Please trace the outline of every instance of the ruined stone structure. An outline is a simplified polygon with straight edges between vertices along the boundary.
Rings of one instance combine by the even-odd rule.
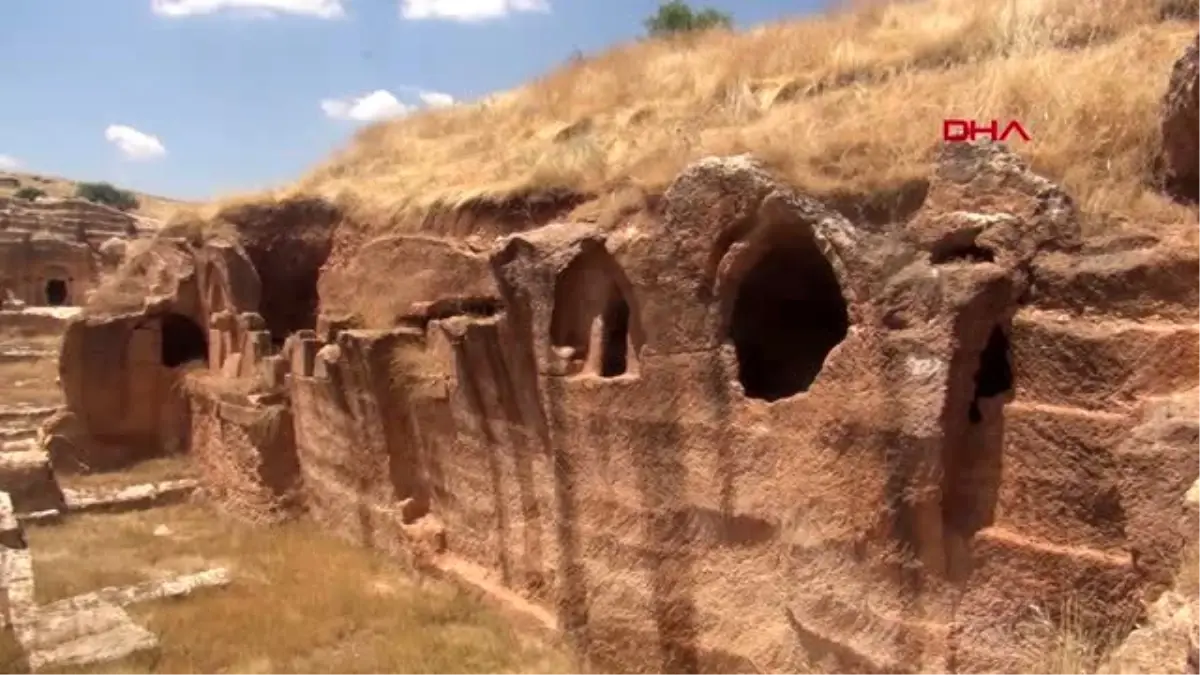
[[[35,201],[0,197],[0,300],[16,300],[27,305],[83,305],[87,292],[97,284],[102,270],[120,263],[120,247],[110,243],[148,233],[150,227],[135,217],[115,209],[81,200],[41,200]]]
[[[476,231],[501,233],[490,246],[424,235],[369,237],[327,204],[301,200],[229,210],[221,216],[239,231],[239,242],[162,239],[124,264],[122,282],[142,289],[144,308],[81,318],[68,327],[60,366],[69,412],[52,421],[44,437],[57,466],[106,467],[161,452],[194,452],[209,495],[244,517],[271,520],[306,514],[340,536],[511,594],[551,613],[550,622],[600,667],[656,671],[793,671],[806,663],[840,670],[976,672],[1023,668],[1043,644],[1023,631],[1035,604],[1054,616],[1069,602],[1082,626],[1115,626],[1160,594],[1188,539],[1184,495],[1197,479],[1198,265],[1194,230],[1085,241],[1071,198],[998,146],[947,145],[917,210],[887,226],[857,223],[786,187],[747,157],[708,158],[684,170],[657,203],[610,225],[564,221],[553,212],[539,223],[481,216]],[[370,329],[352,301],[375,298]]]

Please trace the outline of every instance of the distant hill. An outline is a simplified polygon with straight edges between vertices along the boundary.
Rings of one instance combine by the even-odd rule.
[[[65,198],[75,196],[76,185],[80,182],[54,176],[8,171],[0,171],[0,197],[10,196],[22,188],[31,187],[41,189],[50,197]],[[136,215],[161,221],[166,221],[174,211],[182,206],[188,206],[189,202],[141,193],[134,191],[140,203],[139,208],[131,212]]]

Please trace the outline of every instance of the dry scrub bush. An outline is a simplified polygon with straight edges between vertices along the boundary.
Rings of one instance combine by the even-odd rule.
[[[392,354],[390,373],[391,386],[394,390],[411,394],[414,387],[421,385],[446,379],[449,375],[448,366],[438,354],[427,349],[423,342],[404,342],[397,345]]]
[[[241,402],[252,394],[262,392],[263,384],[258,378],[250,377],[230,378],[217,371],[210,370],[207,363],[195,361],[180,367],[181,372],[175,384],[188,396],[200,396],[208,399]]]
[[[1172,62],[1195,32],[1194,22],[1164,21],[1183,12],[1177,0],[926,0],[912,3],[868,3],[820,18],[763,26],[742,34],[718,30],[684,40],[646,40],[573,62],[516,91],[472,105],[462,105],[377,124],[362,130],[351,145],[301,181],[289,194],[314,194],[337,200],[350,214],[385,227],[423,227],[419,213],[557,187],[596,195],[624,185],[659,191],[689,161],[708,155],[751,152],[797,186],[820,195],[835,192],[872,192],[927,175],[944,117],[1019,119],[1034,140],[1011,145],[1039,171],[1064,183],[1090,212],[1177,221],[1192,213],[1161,199],[1147,184],[1159,138],[1158,111]]]
[[[1021,627],[1020,636],[1014,647],[1023,663],[1031,665],[1030,673],[1060,673],[1066,675],[1085,675],[1097,672],[1109,655],[1136,626],[1138,617],[1133,610],[1120,620],[1099,628],[1085,620],[1074,598],[1067,598],[1054,614],[1039,606],[1030,607],[1033,613],[1028,623]]]
[[[106,279],[93,291],[83,308],[84,313],[91,316],[107,316],[139,311],[143,308],[150,288],[145,280],[131,273],[129,268],[123,267]]]

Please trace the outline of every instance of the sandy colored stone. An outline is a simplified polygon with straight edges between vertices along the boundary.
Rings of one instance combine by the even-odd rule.
[[[186,274],[215,243],[190,243],[161,313],[111,317],[64,345],[64,373],[85,372],[79,357],[89,345],[131,345],[121,326],[182,312],[221,338],[222,346],[203,355],[215,378],[286,366],[269,398],[191,395],[187,444],[203,466],[204,488],[233,511],[264,512],[286,492],[323,528],[349,541],[458,574],[508,604],[536,608],[602,669],[642,672],[882,671],[993,672],[1034,667],[1017,627],[1072,603],[1087,630],[1120,625],[1159,584],[1154,573],[1178,554],[1181,496],[1196,481],[1195,439],[1186,420],[1166,419],[1197,386],[1196,260],[1174,231],[1100,241],[1084,238],[1071,196],[997,144],[954,144],[940,150],[922,202],[900,223],[869,227],[782,183],[750,156],[707,157],[685,168],[651,206],[597,220],[527,219],[522,227],[478,229],[479,240],[409,234],[375,238],[324,202],[297,200],[228,210],[222,221],[234,227],[262,291],[255,303],[234,302],[235,292],[191,293]],[[149,358],[141,371],[105,380],[104,373],[64,376],[69,391],[158,390]],[[105,400],[69,393],[70,406],[92,436]],[[269,344],[247,323],[224,325],[242,312],[258,312],[271,336]],[[109,417],[119,420],[131,406],[113,403]],[[145,419],[128,429],[160,429]]]
[[[1191,652],[1194,648],[1197,633],[1200,628],[1198,621],[1198,599],[1183,596],[1174,591],[1166,591],[1148,608],[1147,615],[1142,625],[1134,630],[1114,652],[1100,671],[1110,673],[1136,673],[1145,672],[1168,673],[1195,673]]]
[[[20,450],[0,453],[0,489],[11,496],[15,511],[24,512],[55,508],[60,508],[63,504],[63,496],[53,472],[48,454],[38,449]]]
[[[135,623],[122,608],[110,604],[98,604],[82,611],[57,612],[50,608],[39,609],[36,623],[32,630],[34,638],[31,643],[23,645],[27,651],[27,658],[30,668],[36,672],[51,667],[69,667],[116,660],[137,652],[155,648],[158,644],[158,638],[147,629]]]
[[[134,217],[109,207],[81,200],[42,200],[34,201],[0,198],[0,299],[10,306],[81,305],[100,281],[101,271],[113,263],[112,255],[103,251],[103,242],[119,237],[138,236],[142,231]]]
[[[10,549],[23,549],[27,546],[21,524],[17,519],[10,495],[6,492],[0,492],[0,546]]]
[[[197,488],[198,482],[192,479],[176,480],[136,485],[113,489],[64,489],[66,508],[72,512],[97,511],[115,512],[144,509],[182,501]]]

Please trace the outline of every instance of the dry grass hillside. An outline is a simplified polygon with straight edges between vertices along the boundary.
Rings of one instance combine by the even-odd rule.
[[[925,0],[916,2],[861,4],[823,16],[765,26],[743,33],[717,31],[682,40],[640,41],[573,62],[518,90],[479,103],[423,113],[364,128],[348,147],[275,198],[318,196],[337,202],[360,221],[394,229],[419,229],[426,213],[558,189],[594,196],[615,192],[660,190],[688,162],[710,154],[752,153],[796,186],[818,196],[878,194],[926,175],[946,117],[1020,120],[1033,140],[1009,142],[1036,170],[1066,185],[1098,228],[1116,219],[1142,222],[1193,220],[1195,211],[1169,203],[1150,186],[1160,132],[1159,110],[1172,64],[1196,33],[1196,4],[1190,0]]]
[[[16,183],[0,180],[0,197],[10,196],[22,188],[31,187],[41,189],[50,197],[65,198],[74,196],[77,182],[68,179],[44,175],[8,171],[0,173],[0,179],[15,179]],[[140,216],[164,221],[170,218],[180,206],[186,206],[187,202],[135,192],[140,205],[133,213]]]

